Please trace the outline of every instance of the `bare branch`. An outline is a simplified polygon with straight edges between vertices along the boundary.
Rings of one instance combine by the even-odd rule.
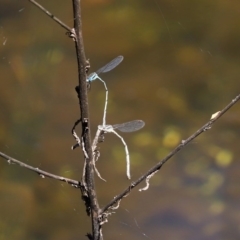
[[[32,3],[37,7],[40,9],[50,17],[61,26],[69,32],[73,31],[72,30],[71,28],[64,23],[59,19],[56,17],[42,6],[40,4],[33,0],[28,0]]]
[[[86,189],[87,197],[89,202],[89,206],[91,210],[92,226],[92,239],[97,240],[102,239],[101,228],[99,217],[99,212],[100,210],[95,190],[93,154],[92,150],[91,141],[89,113],[88,105],[87,86],[87,81],[86,70],[89,64],[86,60],[83,41],[82,30],[81,9],[80,0],[73,0],[74,28],[74,32],[75,46],[77,58],[78,68],[78,81],[79,79],[78,93],[80,109],[80,117],[82,120],[82,139],[81,143],[84,144],[84,151],[86,151],[86,154],[84,154],[85,160],[85,166],[83,175],[85,179],[81,179]]]
[[[188,138],[186,140],[182,140],[180,144],[170,153],[156,165],[150,169],[147,173],[143,175],[136,181],[131,183],[131,185],[125,189],[122,193],[115,197],[103,208],[101,210],[100,214],[103,214],[114,205],[120,201],[123,197],[125,197],[130,194],[131,190],[141,183],[141,182],[145,180],[154,173],[160,169],[163,165],[165,163],[178,152],[183,148],[190,142],[198,136],[204,132],[211,129],[212,125],[226,112],[240,99],[240,94],[239,94],[224,108],[216,114],[215,113],[213,118],[213,115],[210,120],[203,126],[192,135]]]
[[[74,28],[72,29],[65,24],[48,11],[34,0],[28,0],[32,3],[39,8],[55,21],[68,31],[68,35],[74,39],[77,58],[78,70],[78,77],[79,83],[77,87],[76,87],[78,95],[79,100],[80,112],[80,119],[82,119],[82,134],[80,139],[73,131],[74,136],[78,141],[78,145],[81,144],[84,155],[85,162],[83,171],[82,180],[80,188],[82,192],[82,198],[84,199],[88,216],[91,211],[92,223],[92,239],[97,240],[102,239],[101,228],[98,214],[100,210],[96,195],[94,177],[94,171],[93,154],[91,145],[90,128],[89,111],[88,107],[87,88],[87,80],[86,71],[88,71],[90,64],[86,60],[83,41],[82,30],[81,9],[80,0],[72,0],[73,7],[74,23]]]
[[[80,188],[81,183],[78,181],[71,179],[56,175],[53,174],[34,167],[24,163],[9,156],[1,152],[0,151],[0,156],[5,159],[6,159],[9,164],[13,163],[17,164],[22,167],[26,168],[38,174],[43,178],[47,177],[55,179],[61,181],[65,182],[73,186],[73,187]]]

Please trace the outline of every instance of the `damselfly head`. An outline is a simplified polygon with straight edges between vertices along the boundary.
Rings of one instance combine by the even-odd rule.
[[[97,79],[98,77],[98,75],[94,72],[92,73],[90,73],[87,77],[87,82],[90,82]]]

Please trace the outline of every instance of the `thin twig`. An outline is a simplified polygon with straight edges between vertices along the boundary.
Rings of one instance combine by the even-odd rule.
[[[127,188],[120,194],[110,201],[106,206],[102,208],[100,214],[103,214],[114,205],[120,201],[123,197],[125,197],[130,194],[131,190],[141,183],[142,181],[146,180],[148,176],[149,176],[160,169],[163,165],[165,163],[178,152],[183,148],[190,142],[202,133],[205,132],[210,129],[213,124],[214,123],[226,112],[240,99],[240,94],[239,94],[224,108],[220,111],[213,115],[209,121],[192,135],[188,138],[186,140],[182,140],[180,144],[170,153],[163,159],[157,164],[153,167],[145,174],[140,177],[137,181],[131,183],[131,185]]]
[[[9,156],[1,152],[0,151],[0,156],[5,159],[6,159],[9,164],[15,163],[22,167],[26,168],[40,175],[42,178],[47,177],[55,179],[61,181],[65,182],[73,186],[74,187],[80,188],[80,182],[75,180],[71,179],[56,175],[53,174],[34,167],[24,163]]]
[[[69,32],[73,31],[72,30],[71,28],[64,23],[59,19],[56,17],[46,9],[38,3],[37,2],[33,0],[28,0],[32,3],[37,7],[40,9],[46,14],[50,17],[61,26]]]

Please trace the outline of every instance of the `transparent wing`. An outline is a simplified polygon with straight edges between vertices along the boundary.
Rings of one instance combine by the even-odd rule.
[[[133,132],[138,130],[142,128],[143,126],[144,128],[145,122],[141,120],[133,120],[135,121],[127,122],[125,123],[112,125],[113,130],[114,129],[117,129],[122,132]]]
[[[103,67],[96,71],[96,74],[98,74],[110,71],[120,64],[122,62],[123,58],[123,56],[119,56],[117,57],[111,61]]]

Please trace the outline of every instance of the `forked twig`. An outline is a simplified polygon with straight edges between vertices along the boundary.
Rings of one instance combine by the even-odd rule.
[[[89,234],[88,237],[94,239],[102,239],[101,234],[101,227],[98,218],[99,207],[95,189],[93,164],[91,164],[93,161],[90,133],[89,124],[89,120],[87,91],[86,70],[89,64],[86,60],[84,49],[82,31],[81,9],[80,0],[72,0],[73,11],[74,27],[73,29],[69,27],[57,18],[34,0],[28,0],[32,3],[39,8],[66,30],[69,37],[73,38],[75,45],[77,59],[78,71],[78,96],[79,100],[80,116],[82,119],[82,137],[79,142],[82,144],[82,148],[84,152],[85,168],[84,174],[84,178],[81,183],[80,188],[82,192],[82,196],[86,204],[88,214],[92,213],[91,214],[92,222],[92,234]]]

